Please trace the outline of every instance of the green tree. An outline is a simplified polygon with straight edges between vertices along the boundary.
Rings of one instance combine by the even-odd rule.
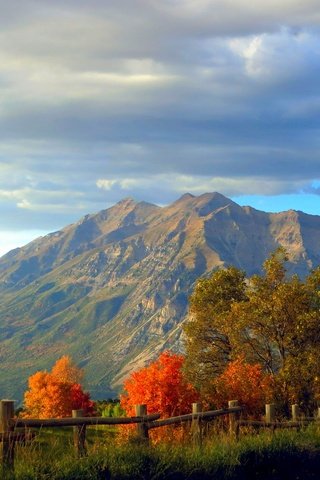
[[[186,356],[185,369],[190,379],[201,391],[207,385],[207,381],[214,375],[220,374],[232,357],[232,346],[228,335],[229,325],[229,316],[233,302],[246,301],[246,294],[245,273],[233,267],[222,270],[217,270],[208,278],[199,279],[191,296],[189,309],[191,321],[185,325],[184,330],[186,334]]]
[[[303,281],[295,275],[289,278],[286,275],[285,263],[288,256],[283,248],[279,248],[264,262],[264,275],[254,275],[244,286],[241,298],[230,297],[230,285],[219,282],[217,286],[217,271],[206,281],[211,282],[212,310],[208,309],[207,303],[209,299],[204,291],[199,290],[198,284],[191,299],[191,313],[194,317],[186,328],[187,340],[187,354],[190,374],[196,367],[196,363],[202,355],[206,358],[211,355],[212,368],[207,368],[200,384],[203,389],[217,373],[219,365],[223,368],[225,364],[240,355],[249,363],[254,364],[259,363],[267,373],[272,374],[275,399],[288,409],[288,402],[298,402],[306,409],[310,408],[318,398],[320,371],[317,355],[320,345],[320,268],[316,269]],[[196,357],[192,358],[193,352],[191,346],[197,342],[197,336],[206,338],[207,343],[200,342]],[[223,344],[228,346],[223,355],[217,348],[219,338],[223,339]],[[241,276],[242,272],[234,270],[233,278]],[[225,288],[225,298],[220,291],[220,288]],[[196,304],[192,301],[195,296],[199,297]],[[217,294],[222,303],[216,302]],[[209,335],[205,332],[209,325]],[[214,328],[215,336],[210,333]]]

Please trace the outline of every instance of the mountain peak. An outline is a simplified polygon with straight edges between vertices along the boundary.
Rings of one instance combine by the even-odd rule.
[[[187,204],[191,201],[198,197],[196,197],[190,193],[185,193],[172,203],[171,205],[176,205],[183,206]]]
[[[184,194],[176,201],[181,201],[193,199],[196,197],[194,195],[188,192]]]
[[[125,206],[129,206],[136,205],[138,203],[134,198],[130,197],[125,197],[115,204],[117,205],[127,207]]]
[[[303,275],[320,264],[320,216],[312,216],[291,211],[278,214],[267,213],[241,206],[219,193],[215,192],[197,196],[187,193],[167,207],[161,207],[127,197],[106,210],[83,217],[81,221],[33,242],[26,247],[12,252],[0,259],[0,290],[2,294],[0,308],[0,349],[4,347],[3,370],[11,374],[0,376],[0,390],[13,397],[20,396],[32,369],[46,369],[54,357],[63,355],[72,346],[76,361],[85,362],[91,385],[90,389],[95,398],[104,398],[110,387],[109,381],[119,383],[132,366],[164,348],[181,348],[181,326],[188,314],[188,297],[196,280],[216,268],[233,265],[246,271],[249,276],[260,271],[266,256],[279,245],[284,245],[289,254],[288,272]]]
[[[199,196],[195,198],[194,204],[200,216],[206,216],[211,213],[219,209],[231,206],[241,209],[239,206],[230,199],[219,193],[215,192],[211,193],[206,193]]]
[[[199,195],[198,199],[203,201],[207,201],[208,202],[213,200],[218,201],[222,201],[228,203],[232,202],[233,201],[229,198],[218,192],[206,192],[206,193]]]

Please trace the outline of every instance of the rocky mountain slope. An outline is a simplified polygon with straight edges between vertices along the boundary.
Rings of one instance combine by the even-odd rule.
[[[133,369],[141,366],[164,348],[182,349],[181,326],[187,315],[187,299],[197,278],[216,268],[231,264],[243,269],[250,275],[260,271],[263,260],[279,245],[285,246],[290,254],[289,270],[303,276],[312,268],[320,264],[320,217],[293,211],[271,214],[248,207],[241,207],[218,192],[195,197],[187,193],[168,207],[162,207],[126,198],[109,209],[85,217],[75,224],[36,240],[22,248],[13,250],[0,259],[0,358],[1,364],[0,397],[20,398],[26,386],[27,377],[36,370],[51,366],[59,356],[68,352],[86,371],[87,385],[94,397],[107,397],[113,389],[118,389],[125,375]]]

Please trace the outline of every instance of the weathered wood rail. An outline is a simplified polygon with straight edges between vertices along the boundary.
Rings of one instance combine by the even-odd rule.
[[[320,422],[320,407],[315,417],[309,417],[301,416],[300,413],[299,408],[297,404],[291,405],[291,420],[283,421],[284,420],[278,421],[276,418],[276,404],[266,404],[265,407],[265,421],[251,420],[244,420],[242,419],[238,421],[239,427],[243,426],[247,426],[251,427],[255,429],[266,428],[274,430],[277,429],[291,429],[289,428],[299,429],[310,424],[314,422]]]
[[[17,443],[25,445],[31,442],[36,434],[29,429],[73,427],[73,438],[75,451],[79,457],[86,455],[86,427],[101,425],[136,425],[137,440],[147,444],[149,439],[149,431],[153,429],[171,425],[180,425],[188,422],[191,426],[191,433],[194,444],[201,445],[203,436],[203,426],[208,422],[222,416],[229,416],[229,433],[237,438],[241,427],[251,427],[256,429],[267,428],[274,430],[281,428],[294,428],[299,429],[312,422],[320,421],[320,407],[316,416],[311,418],[301,417],[297,405],[292,405],[292,418],[288,421],[277,421],[275,404],[266,404],[264,421],[253,420],[244,420],[239,417],[244,408],[238,406],[238,401],[228,401],[228,408],[203,412],[200,402],[192,404],[192,413],[169,418],[161,419],[159,413],[147,414],[147,405],[135,405],[136,415],[131,417],[85,417],[83,410],[72,410],[72,417],[64,418],[34,419],[14,418],[14,402],[10,400],[0,400],[0,441],[2,465],[2,472],[12,472],[14,468],[14,459],[15,447]]]
[[[213,411],[201,412],[172,417],[166,419],[154,421],[150,421],[147,423],[148,429],[171,425],[177,425],[186,422],[190,422],[193,420],[206,420],[208,421],[221,416],[240,413],[242,411],[242,407],[232,407],[227,409],[222,409]]]
[[[192,413],[160,420],[160,414],[156,413],[152,414],[147,414],[147,405],[136,405],[136,416],[132,417],[85,417],[82,410],[73,410],[72,417],[64,418],[36,419],[14,418],[14,402],[10,400],[2,400],[0,403],[0,443],[2,446],[2,450],[1,454],[3,471],[14,471],[14,456],[16,443],[26,443],[34,438],[35,434],[28,429],[73,427],[73,432],[74,446],[78,456],[82,456],[86,454],[86,426],[109,425],[136,425],[137,440],[147,443],[149,438],[149,430],[169,425],[180,425],[186,422],[191,423],[194,442],[200,444],[202,439],[202,422],[211,420],[218,417],[227,415],[229,418],[229,425],[230,433],[236,435],[238,427],[238,417],[242,411],[242,407],[238,406],[236,401],[229,401],[229,408],[212,411],[202,412],[200,403],[196,403],[192,405]],[[24,429],[22,432],[16,429]]]
[[[79,426],[84,425],[88,426],[107,425],[124,425],[144,423],[159,419],[161,414],[150,414],[150,415],[130,417],[87,417],[83,416],[61,418],[41,419],[12,419],[8,424],[14,428],[46,428]],[[77,413],[77,410],[73,411]]]

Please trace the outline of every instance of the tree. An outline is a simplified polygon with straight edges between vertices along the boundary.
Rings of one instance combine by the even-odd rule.
[[[80,409],[84,410],[84,414],[89,416],[95,414],[95,402],[91,400],[89,392],[84,392],[81,384],[77,383],[73,383],[70,388],[71,398],[71,411]]]
[[[69,383],[80,383],[83,378],[83,370],[78,367],[74,364],[69,356],[65,355],[58,359],[52,368],[51,373],[56,379],[62,382]]]
[[[192,402],[195,402],[198,398],[198,394],[192,385],[185,380],[182,369],[184,360],[183,356],[166,351],[161,354],[157,360],[153,362],[148,366],[132,373],[128,379],[124,382],[124,390],[127,392],[120,396],[121,407],[125,410],[128,415],[135,415],[134,405],[139,404],[147,404],[149,413],[159,413],[164,417],[179,415],[190,412]]]
[[[283,248],[279,248],[264,262],[264,275],[254,275],[247,283],[243,283],[242,297],[230,296],[230,286],[221,281],[222,276],[215,272],[208,281],[212,289],[199,290],[198,283],[191,299],[191,311],[193,318],[186,329],[188,365],[194,363],[191,346],[196,343],[197,335],[201,340],[198,346],[197,356],[211,359],[211,367],[205,371],[200,383],[201,388],[219,373],[219,365],[223,369],[227,364],[241,354],[246,362],[252,364],[259,363],[265,371],[273,376],[274,394],[277,400],[287,407],[289,401],[297,402],[308,409],[318,394],[318,381],[320,370],[317,360],[317,354],[320,344],[320,268],[311,273],[304,282],[295,275],[290,278],[286,276],[285,264],[287,256]],[[220,337],[227,348],[223,356],[217,347]],[[233,278],[241,278],[242,272],[234,271]],[[222,299],[221,303],[216,301],[217,296]],[[226,291],[224,296],[220,289]],[[195,304],[194,297],[199,298]]]
[[[229,362],[223,373],[217,377],[212,379],[211,394],[211,399],[213,398],[216,407],[221,408],[226,407],[227,399],[237,399],[242,406],[245,406],[245,414],[257,416],[262,413],[266,402],[270,400],[272,388],[272,380],[271,376],[265,373],[260,364],[249,364],[244,361],[243,357],[238,357],[236,360]]]
[[[275,392],[278,401],[286,405],[290,402],[298,402],[306,408],[310,408],[315,392],[315,379],[319,376],[320,370],[316,360],[320,342],[320,328],[319,287],[316,280],[319,274],[319,270],[311,273],[304,283],[295,275],[287,279],[284,264],[287,258],[283,249],[276,251],[264,264],[265,275],[252,277],[247,293],[248,301],[238,303],[231,309],[230,320],[235,326],[229,336],[236,352],[245,354],[248,361],[254,362],[258,361],[274,378]]]
[[[53,367],[51,372],[43,371],[39,371],[29,377],[28,384],[29,389],[25,392],[24,399],[24,403],[25,407],[24,416],[38,418],[55,418],[71,416],[72,409],[84,409],[86,414],[93,414],[94,410],[94,402],[91,401],[89,393],[83,391],[82,387],[78,381],[82,378],[83,374],[82,370],[74,365],[69,356],[64,356],[57,361]]]
[[[229,313],[234,302],[246,301],[246,294],[245,273],[232,266],[224,270],[217,270],[208,278],[198,279],[193,293],[190,298],[189,312],[192,320],[184,326],[184,330],[186,334],[186,355],[185,370],[192,381],[201,391],[208,384],[208,380],[222,372],[232,357],[232,347],[228,334]]]

